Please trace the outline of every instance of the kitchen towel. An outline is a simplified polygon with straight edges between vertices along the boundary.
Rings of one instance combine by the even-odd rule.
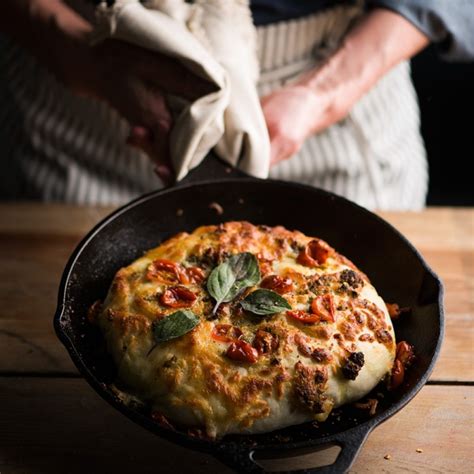
[[[178,181],[185,177],[190,170],[197,166],[212,148],[226,162],[253,176],[264,178],[268,177],[270,156],[270,143],[256,88],[259,73],[256,50],[256,34],[247,0],[200,0],[190,3],[180,0],[150,0],[142,3],[138,0],[117,0],[110,7],[104,2],[97,7],[97,22],[93,38],[94,43],[110,38],[128,42],[176,59],[197,76],[215,85],[215,90],[191,103],[169,96],[168,101],[175,107],[179,104],[179,111],[174,110],[174,121],[170,136],[170,149],[171,159]]]

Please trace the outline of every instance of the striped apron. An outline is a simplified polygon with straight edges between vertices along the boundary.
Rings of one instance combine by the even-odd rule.
[[[121,204],[143,193],[161,187],[147,156],[124,145],[129,130],[127,123],[105,104],[76,96],[63,87],[31,57],[13,44],[1,38],[0,51],[6,52],[0,56],[0,137],[2,173],[0,179],[1,198],[34,199],[82,204]],[[345,119],[307,140],[297,155],[271,168],[270,177],[310,184],[337,193],[371,209],[414,210],[424,207],[428,178],[425,152],[419,129],[419,113],[415,91],[411,83],[409,63],[404,62],[388,73],[354,107]],[[258,93],[265,95],[295,78],[304,71],[316,67],[336,49],[352,24],[362,13],[362,6],[342,5],[305,18],[262,26],[257,29],[261,72]]]

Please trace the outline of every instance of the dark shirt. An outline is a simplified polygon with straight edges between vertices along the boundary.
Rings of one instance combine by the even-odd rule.
[[[413,24],[437,45],[439,53],[445,58],[451,60],[474,60],[474,0],[366,0],[367,8],[380,7],[389,9],[400,14]],[[251,6],[255,24],[262,25],[302,17],[342,3],[348,4],[355,3],[348,0],[251,0]]]

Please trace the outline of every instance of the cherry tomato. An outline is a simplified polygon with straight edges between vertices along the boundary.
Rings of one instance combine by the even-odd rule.
[[[395,359],[393,367],[391,372],[391,376],[389,386],[390,390],[393,390],[400,386],[404,379],[404,376],[405,372],[404,367],[402,363],[399,359]]]
[[[333,298],[331,294],[327,294],[314,298],[311,304],[311,309],[312,313],[319,316],[319,321],[330,322],[335,322],[335,310]]]
[[[238,339],[242,335],[242,331],[238,328],[229,324],[217,324],[213,329],[211,334],[214,339],[221,342],[231,342]]]
[[[252,364],[258,361],[258,354],[257,350],[248,343],[242,340],[238,340],[231,343],[226,352],[226,356],[230,359],[240,362],[244,362]]]
[[[185,284],[189,283],[189,279],[184,269],[177,263],[169,260],[163,259],[158,259],[153,261],[148,268],[147,274],[147,278],[152,280],[155,279],[163,283],[168,284],[174,284],[178,283]]]
[[[402,341],[397,344],[396,353],[396,359],[400,361],[405,368],[409,366],[413,361],[415,357],[414,352],[414,347],[405,341]]]
[[[182,286],[176,286],[167,289],[160,297],[160,303],[165,306],[173,308],[177,308],[190,307],[195,301],[197,297],[194,293],[187,288]]]
[[[391,304],[390,303],[386,303],[386,305],[389,315],[392,320],[397,320],[399,317],[401,313],[399,305],[395,303]]]
[[[297,258],[297,262],[303,265],[311,267],[315,267],[325,263],[327,259],[331,256],[334,251],[327,243],[319,239],[312,239],[306,246],[299,254]]]
[[[299,321],[300,322],[310,324],[315,323],[320,321],[320,317],[319,316],[315,314],[311,314],[301,310],[294,310],[290,311],[287,311],[286,314],[291,317]]]
[[[188,278],[190,282],[197,284],[201,283],[205,278],[205,274],[203,270],[201,268],[197,267],[191,267],[185,269]]]
[[[272,290],[280,294],[284,294],[293,291],[293,281],[289,278],[284,278],[277,275],[270,275],[265,277],[260,284],[261,287]]]

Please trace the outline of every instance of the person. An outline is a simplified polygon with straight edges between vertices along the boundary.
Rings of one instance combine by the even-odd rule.
[[[271,177],[315,185],[347,197],[368,208],[385,209],[420,209],[425,203],[428,178],[426,157],[419,129],[419,114],[415,93],[411,83],[408,59],[433,41],[447,59],[467,59],[474,54],[472,27],[473,7],[469,1],[411,0],[325,1],[253,0],[250,5],[257,30],[261,73],[258,88],[271,142]],[[0,115],[0,137],[2,172],[0,179],[1,199],[35,199],[83,204],[119,204],[160,186],[151,163],[164,183],[170,182],[172,174],[166,154],[167,136],[172,126],[172,118],[161,93],[165,91],[191,99],[205,92],[208,85],[199,81],[177,62],[133,45],[109,39],[96,47],[89,47],[88,38],[92,30],[93,2],[50,0],[6,0],[0,20],[0,72],[0,95],[3,109]]]

